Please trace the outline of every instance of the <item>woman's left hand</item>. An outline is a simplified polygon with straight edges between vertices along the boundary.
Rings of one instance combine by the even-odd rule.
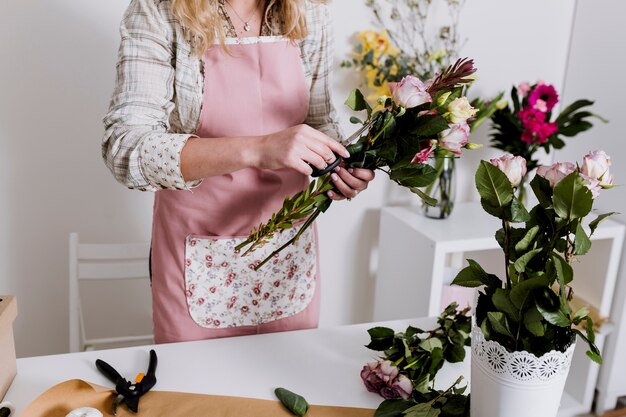
[[[367,189],[368,185],[375,177],[374,171],[368,169],[358,168],[353,168],[347,169],[343,167],[337,167],[331,175],[332,181],[335,186],[334,190],[328,192],[328,196],[333,200],[337,201],[347,199],[349,200],[355,197],[361,191]]]

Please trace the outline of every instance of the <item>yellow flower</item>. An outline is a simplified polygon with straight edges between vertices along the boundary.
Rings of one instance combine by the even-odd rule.
[[[381,55],[396,56],[401,52],[391,44],[387,31],[383,29],[380,33],[371,30],[367,30],[359,33],[357,37],[362,43],[362,51],[360,55],[362,57],[373,50],[374,60],[376,62]]]
[[[379,86],[372,87],[373,92],[367,96],[367,100],[371,102],[376,101],[377,101],[382,97],[386,97],[391,96],[391,91],[388,82],[385,81]],[[379,106],[375,107],[378,109]]]

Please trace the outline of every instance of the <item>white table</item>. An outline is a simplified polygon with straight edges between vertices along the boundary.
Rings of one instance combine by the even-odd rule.
[[[159,358],[156,390],[246,397],[264,399],[275,399],[273,391],[277,387],[284,387],[302,395],[312,404],[372,408],[376,408],[383,399],[377,395],[367,392],[359,376],[363,365],[376,359],[375,352],[364,347],[370,340],[366,329],[380,325],[390,327],[397,331],[404,331],[408,325],[429,329],[435,326],[435,319],[424,318],[372,324],[365,324],[282,333],[154,346]],[[18,414],[39,395],[52,386],[69,379],[81,379],[105,386],[113,386],[96,369],[94,363],[97,358],[107,361],[129,380],[147,369],[149,347],[140,347],[19,359],[17,364],[18,374],[4,399],[16,405]],[[437,377],[437,387],[450,386],[461,373],[469,378],[469,359],[462,364],[446,365]]]

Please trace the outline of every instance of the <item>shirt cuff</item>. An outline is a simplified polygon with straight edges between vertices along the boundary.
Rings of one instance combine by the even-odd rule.
[[[196,135],[187,134],[155,133],[147,136],[142,143],[139,150],[139,165],[145,178],[149,184],[158,189],[191,190],[201,184],[203,180],[186,181],[182,175],[180,163],[182,151],[188,139],[197,137]]]

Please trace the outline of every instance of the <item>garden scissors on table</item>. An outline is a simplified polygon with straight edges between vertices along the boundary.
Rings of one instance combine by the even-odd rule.
[[[150,350],[150,357],[148,369],[146,374],[141,373],[137,375],[134,384],[123,378],[111,365],[100,359],[96,360],[96,366],[101,373],[108,379],[115,384],[115,391],[118,397],[113,401],[111,413],[116,416],[119,405],[123,403],[134,413],[138,412],[139,399],[153,387],[156,383],[156,378],[157,356],[155,350]]]
[[[371,128],[375,121],[372,119],[361,127],[349,137],[339,142],[344,146],[349,145],[360,138],[365,132]],[[324,175],[334,170],[343,160],[343,158],[335,153],[335,160],[332,162],[325,168],[321,170],[311,165],[313,171],[311,175],[313,177],[319,177]]]

